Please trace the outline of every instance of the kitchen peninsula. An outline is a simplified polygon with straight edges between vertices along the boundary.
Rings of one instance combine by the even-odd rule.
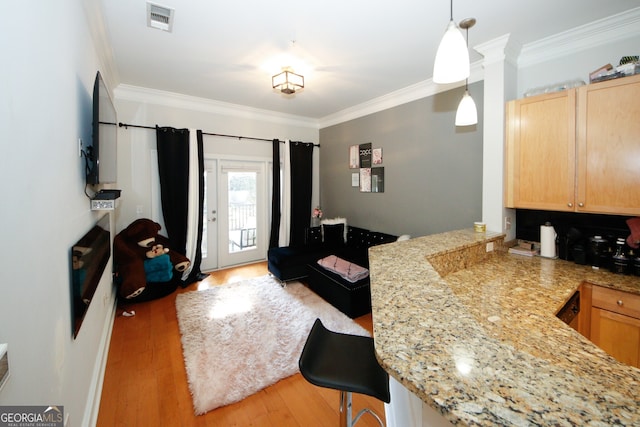
[[[583,281],[640,294],[640,277],[617,275],[564,261],[508,254],[503,248],[503,235],[489,232],[475,234],[473,230],[460,230],[374,247],[369,250],[374,338],[378,359],[394,380],[420,399],[427,410],[437,414],[442,421],[457,425],[640,425],[640,370],[617,361],[554,316]],[[388,425],[393,427],[394,397],[393,392],[387,418]]]

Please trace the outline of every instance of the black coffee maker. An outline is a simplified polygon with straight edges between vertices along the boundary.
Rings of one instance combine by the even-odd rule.
[[[587,252],[585,242],[585,237],[579,229],[575,227],[570,227],[564,235],[559,236],[559,258],[570,261],[574,261],[578,264],[587,265]]]
[[[612,252],[611,242],[607,238],[600,235],[594,235],[588,239],[587,258],[590,265],[595,268],[609,268]]]

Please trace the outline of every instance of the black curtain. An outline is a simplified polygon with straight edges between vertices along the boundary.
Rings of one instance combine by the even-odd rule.
[[[270,235],[269,248],[279,247],[279,232],[281,220],[281,183],[280,152],[280,141],[275,138],[272,142],[273,161],[272,159],[272,180],[273,184],[272,195],[271,224],[271,230]]]
[[[311,214],[313,149],[314,147],[312,143],[290,142],[291,174],[291,217],[289,246],[302,246],[305,242],[306,231],[310,223]]]
[[[161,203],[166,231],[172,250],[186,256],[186,250],[188,214],[189,177],[189,130],[156,126],[159,177],[160,183]],[[198,212],[202,212],[204,196],[204,169],[202,135],[201,131],[198,131],[199,181],[199,203],[200,207]],[[191,259],[192,265],[192,271],[187,284],[199,279],[201,256],[200,244],[202,232],[202,215],[198,215],[198,236],[197,253],[195,259]]]
[[[183,255],[186,255],[186,240],[188,207],[189,155],[189,129],[177,129],[169,127],[156,127],[158,163],[161,197],[161,203],[166,230],[172,249]]]
[[[198,201],[197,216],[198,220],[197,229],[196,253],[192,264],[192,269],[188,278],[186,281],[189,284],[203,279],[209,275],[207,274],[202,274],[200,269],[202,258],[202,251],[203,219],[202,213],[204,209],[205,186],[204,177],[204,165],[203,142],[203,134],[201,130],[197,130],[197,142],[198,164]]]

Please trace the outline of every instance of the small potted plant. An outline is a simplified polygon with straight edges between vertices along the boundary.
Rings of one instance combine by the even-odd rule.
[[[320,219],[322,218],[323,214],[323,213],[320,207],[315,207],[312,212],[312,227],[316,227],[320,225]]]

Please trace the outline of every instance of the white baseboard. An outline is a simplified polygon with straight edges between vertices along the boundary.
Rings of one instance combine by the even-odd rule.
[[[117,305],[115,290],[112,294],[112,303],[110,306],[110,311],[106,317],[103,329],[102,339],[100,346],[92,380],[90,385],[89,394],[94,399],[88,399],[83,418],[82,426],[87,426],[94,427],[96,426],[99,413],[102,391],[108,356],[111,338]]]

